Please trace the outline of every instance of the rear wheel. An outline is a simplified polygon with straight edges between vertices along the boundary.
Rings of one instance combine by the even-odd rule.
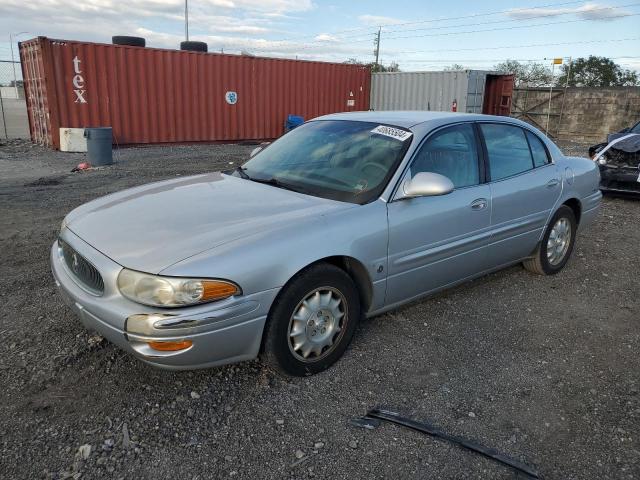
[[[300,273],[286,285],[272,306],[267,323],[263,358],[270,364],[284,373],[297,376],[311,375],[326,369],[341,357],[350,342],[360,315],[360,306],[358,292],[349,275],[338,267],[328,264],[317,264]]]
[[[558,273],[567,263],[574,247],[577,227],[575,216],[572,209],[563,204],[554,215],[549,223],[542,239],[532,258],[528,259],[523,262],[524,267],[531,272],[543,275],[550,275]]]

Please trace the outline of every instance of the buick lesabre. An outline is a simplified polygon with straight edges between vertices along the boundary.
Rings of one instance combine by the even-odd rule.
[[[598,166],[588,159],[564,156],[555,144],[530,125],[514,119],[470,114],[413,111],[409,112],[360,112],[328,115],[307,122],[261,150],[237,169],[168,180],[119,192],[92,201],[68,213],[51,251],[52,270],[60,292],[84,324],[149,364],[174,369],[208,367],[260,357],[291,375],[309,375],[326,369],[344,353],[362,316],[373,316],[429,294],[519,262],[540,276],[558,273],[568,262],[579,231],[595,219],[601,199]]]

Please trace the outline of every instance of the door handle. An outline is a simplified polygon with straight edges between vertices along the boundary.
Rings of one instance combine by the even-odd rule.
[[[552,188],[558,185],[561,182],[556,178],[552,179],[546,184],[547,189],[548,188]]]
[[[487,199],[481,198],[474,200],[470,205],[471,209],[476,210],[481,210],[487,207],[488,203]]]

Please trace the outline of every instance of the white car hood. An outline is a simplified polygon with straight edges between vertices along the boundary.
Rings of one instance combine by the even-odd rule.
[[[299,219],[354,207],[355,205],[297,193],[216,172],[208,174],[165,181],[126,190],[94,200],[72,211],[66,218],[67,227],[80,238],[116,262],[127,268],[152,273],[157,273],[181,260],[240,238],[287,226]]]

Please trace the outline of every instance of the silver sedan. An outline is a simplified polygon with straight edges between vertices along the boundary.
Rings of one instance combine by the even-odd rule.
[[[418,298],[519,262],[535,274],[557,274],[569,260],[578,231],[595,220],[601,199],[598,168],[591,160],[564,156],[554,143],[528,124],[505,117],[416,111],[412,112],[364,112],[327,115],[306,123],[259,151],[254,151],[250,160],[234,170],[163,181],[119,192],[87,203],[68,214],[51,252],[52,271],[61,293],[85,325],[146,362],[169,369],[193,369],[252,359],[258,356],[291,375],[309,375],[326,369],[345,352],[361,316],[373,316]]]

